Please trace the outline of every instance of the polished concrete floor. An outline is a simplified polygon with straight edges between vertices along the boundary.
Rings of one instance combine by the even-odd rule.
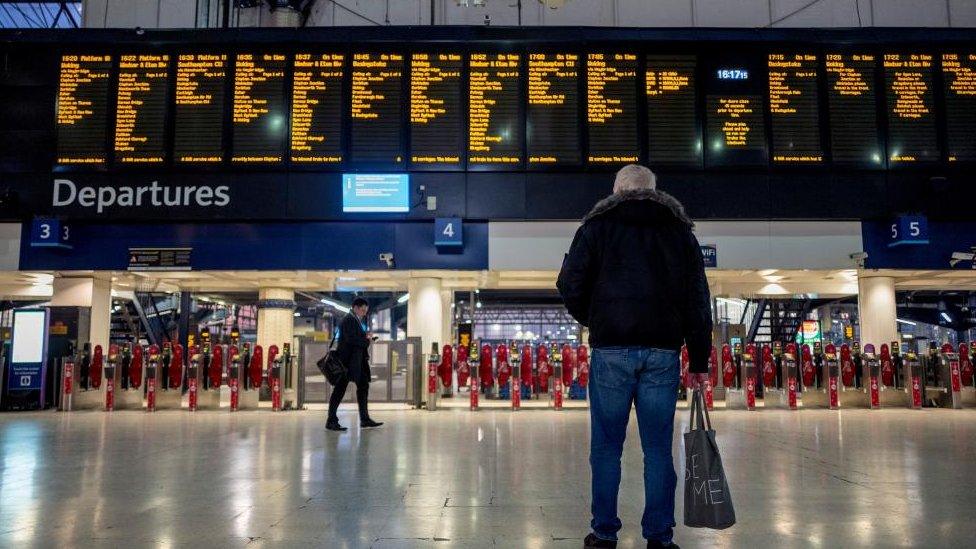
[[[578,548],[588,529],[587,413],[583,411],[376,411],[376,418],[389,423],[378,430],[360,431],[351,409],[342,419],[353,428],[343,435],[323,431],[323,412],[157,412],[100,412],[0,414],[0,547],[431,547]],[[713,416],[740,523],[722,532],[676,528],[676,540],[684,547],[976,547],[976,410],[788,411],[763,410],[758,412],[718,411]],[[622,547],[640,547],[641,457],[632,421],[621,493]],[[675,436],[675,457],[680,465],[680,436]],[[680,425],[686,425],[686,412],[679,410]],[[677,520],[681,524],[680,481]]]

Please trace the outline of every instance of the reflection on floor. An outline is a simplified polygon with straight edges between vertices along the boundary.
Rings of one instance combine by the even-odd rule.
[[[588,525],[587,412],[579,411],[376,411],[376,418],[389,423],[380,429],[359,431],[354,409],[347,409],[342,420],[352,428],[342,435],[323,431],[323,412],[186,412],[46,413],[0,414],[0,547],[386,547],[580,547]],[[786,411],[763,410],[758,412],[718,411],[714,416],[740,523],[722,533],[677,527],[675,539],[685,547],[976,547],[976,496],[969,481],[976,477],[976,410]],[[640,454],[632,421],[621,493],[622,547],[643,547],[638,525],[642,504]],[[680,465],[680,437],[675,436],[675,458]],[[681,410],[678,421],[685,425],[687,411]],[[679,482],[678,523],[682,520]]]

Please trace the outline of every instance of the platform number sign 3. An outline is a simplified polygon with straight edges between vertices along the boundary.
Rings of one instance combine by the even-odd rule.
[[[65,221],[57,218],[38,217],[33,219],[31,230],[31,236],[30,243],[31,247],[50,247],[71,248],[71,228]]]
[[[437,248],[459,248],[463,246],[463,221],[459,218],[436,218],[434,226],[435,230],[434,239],[434,243]]]
[[[901,245],[923,245],[929,243],[929,238],[927,218],[924,216],[901,216],[890,225],[890,238],[889,247],[893,247]]]

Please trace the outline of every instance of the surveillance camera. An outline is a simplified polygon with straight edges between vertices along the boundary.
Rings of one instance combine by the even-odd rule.
[[[856,252],[849,255],[850,259],[853,260],[857,267],[862,268],[865,266],[866,259],[868,258],[868,253],[864,252]]]
[[[140,36],[144,35],[145,34],[145,30],[142,27],[138,26],[135,29],[136,34]]]
[[[389,252],[384,253],[379,253],[379,260],[386,264],[387,268],[391,269],[395,269],[395,261],[393,253]]]
[[[484,19],[484,24],[485,26],[489,26],[491,25],[491,21],[490,14],[485,14]]]

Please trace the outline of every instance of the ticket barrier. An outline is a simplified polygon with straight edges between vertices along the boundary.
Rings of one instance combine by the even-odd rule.
[[[168,342],[164,344],[159,357],[158,374],[155,395],[155,406],[156,410],[175,409],[180,409],[182,405],[183,395],[184,354],[182,345],[178,343],[172,345]]]
[[[708,369],[704,389],[704,398],[707,409],[710,411],[714,409],[715,392],[717,384],[718,372],[717,353],[716,348],[712,345],[710,352],[708,363]]]
[[[148,412],[155,412],[157,408],[157,396],[161,386],[161,374],[162,370],[160,366],[161,360],[160,350],[158,346],[154,344],[149,346],[146,356],[145,379],[145,410]]]
[[[498,344],[495,350],[495,359],[497,367],[497,377],[498,395],[499,399],[506,400],[510,399],[511,390],[510,381],[512,372],[512,368],[509,361],[508,350],[508,346],[504,344]]]
[[[962,405],[965,407],[976,407],[976,386],[975,382],[973,358],[970,353],[972,348],[965,343],[961,343],[958,348],[958,352],[960,359],[960,372],[961,394]]]
[[[822,371],[818,377],[822,382],[803,387],[801,399],[804,408],[818,408],[839,409],[841,404],[839,395],[841,380],[840,381],[841,369],[840,361],[836,347],[832,344],[827,344],[824,350]],[[801,352],[802,368],[807,369],[809,364],[813,365],[809,345],[803,345]],[[803,372],[804,383],[809,380],[809,373]]]
[[[880,372],[878,359],[873,344],[867,344],[862,352],[858,342],[854,342],[853,349],[846,344],[842,344],[840,349],[839,380],[837,389],[839,406],[845,408],[872,408],[872,398],[877,399],[880,383],[878,377]],[[870,367],[874,367],[874,379],[872,380],[869,371]],[[874,397],[872,397],[871,383],[874,383]]]
[[[60,397],[58,400],[58,409],[61,411],[72,411],[74,394],[77,386],[76,378],[77,376],[75,359],[71,357],[66,357],[61,360],[61,366],[60,370],[61,374],[59,386],[60,390]]]
[[[62,363],[64,367],[70,362],[73,368],[70,384],[70,410],[92,410],[103,409],[105,404],[105,384],[103,380],[104,370],[104,360],[103,349],[101,345],[95,345],[93,349],[90,343],[85,343],[80,353],[75,356],[64,359]],[[61,386],[62,396],[64,396],[66,373],[62,367],[61,378]],[[61,409],[64,409],[64,398],[58,401],[62,403]]]
[[[892,342],[890,347],[886,344],[881,344],[880,353],[877,359],[879,372],[875,375],[870,369],[870,365],[868,361],[869,373],[869,393],[874,392],[874,380],[870,378],[876,376],[880,379],[877,391],[877,405],[872,404],[872,408],[877,407],[885,408],[892,407],[898,407],[902,408],[911,407],[912,400],[911,385],[912,374],[900,352],[899,342]]]
[[[440,379],[441,391],[441,396],[450,398],[453,394],[454,355],[453,348],[450,344],[443,344],[438,371],[438,375]]]
[[[520,374],[522,383],[522,400],[532,399],[534,385],[533,378],[533,351],[531,345],[523,345],[521,352],[521,370]]]
[[[512,411],[519,411],[521,406],[522,392],[521,369],[521,356],[513,351],[511,361],[511,374],[509,384],[509,389]]]
[[[777,374],[776,361],[774,356],[772,347],[769,345],[762,345],[760,353],[760,378],[762,381],[762,394],[764,407],[776,407],[780,408],[784,407],[786,393],[781,386],[777,384]]]
[[[469,353],[469,347],[464,345],[459,345],[457,348],[456,370],[457,374],[457,389],[459,393],[464,388],[468,388],[468,384],[470,379],[472,370],[468,359]]]
[[[755,345],[751,344],[746,347],[745,351],[741,356],[741,365],[737,387],[726,391],[726,407],[729,409],[748,410],[756,410],[756,394],[757,368],[755,362]]]
[[[227,382],[229,393],[229,408],[231,412],[237,412],[240,408],[240,397],[242,386],[241,380],[243,368],[241,367],[242,361],[239,348],[236,344],[231,344],[228,348],[228,359]]]
[[[188,407],[190,411],[205,410],[215,410],[219,408],[220,402],[220,378],[214,379],[218,370],[222,375],[222,360],[223,354],[220,346],[213,347],[213,352],[209,344],[204,344],[202,349],[197,346],[192,346],[190,364],[187,371],[188,397]]]
[[[569,398],[572,400],[586,400],[588,396],[587,390],[590,372],[590,366],[587,347],[581,344],[577,349],[576,363],[577,367],[576,375],[570,389]]]
[[[494,375],[492,351],[491,346],[487,344],[482,344],[480,350],[480,356],[478,372],[478,377],[480,384],[481,393],[487,398],[493,396],[493,391],[495,382]]]
[[[939,354],[938,369],[938,387],[926,386],[926,396],[939,407],[958,409],[963,408],[962,395],[961,365],[960,356],[950,344],[944,344]]]
[[[426,407],[428,411],[436,411],[440,394],[438,390],[438,370],[441,358],[438,352],[438,345],[435,341],[432,345],[427,364],[427,392]]]
[[[558,411],[563,409],[563,399],[562,370],[564,366],[561,361],[556,361],[554,368],[554,373],[552,379],[549,406]]]
[[[241,380],[241,391],[239,397],[238,410],[258,410],[260,394],[263,382],[263,371],[264,359],[262,346],[256,345],[252,348],[250,343],[244,343],[243,348]]]
[[[781,387],[767,388],[764,397],[764,406],[782,409],[798,410],[799,372],[796,344],[790,342],[780,356],[780,372],[779,376]]]
[[[124,344],[120,350],[117,372],[118,383],[116,387],[115,402],[115,409],[141,409],[143,405],[143,381],[145,372],[143,362],[144,354],[142,346],[137,345]]]

